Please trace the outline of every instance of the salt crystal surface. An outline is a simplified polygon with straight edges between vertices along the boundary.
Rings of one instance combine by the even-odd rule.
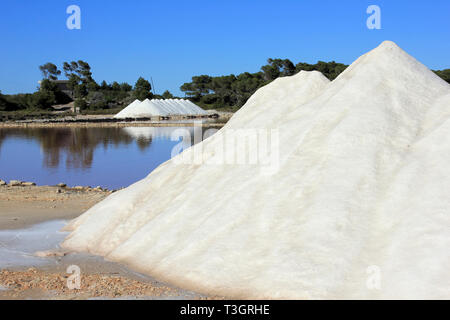
[[[128,106],[115,115],[114,118],[130,118],[147,117],[158,116],[181,115],[205,115],[207,112],[191,102],[183,99],[146,99],[142,102],[136,100]]]
[[[146,178],[112,195],[86,212],[66,228],[72,232],[63,245],[71,250],[86,251],[129,264],[139,270],[186,288],[230,296],[260,298],[450,298],[450,89],[449,85],[391,41],[387,41],[357,60],[331,83],[318,72],[301,72],[295,76],[280,78],[258,90],[218,133],[163,164]],[[241,128],[278,129],[280,143],[278,168],[272,175],[262,174],[260,166],[238,165],[178,164],[176,158],[202,150],[206,158],[214,158],[225,135]]]

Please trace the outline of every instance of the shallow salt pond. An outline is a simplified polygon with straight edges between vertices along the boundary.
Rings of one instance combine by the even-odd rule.
[[[99,186],[111,189],[126,187],[135,182],[145,177],[158,166],[171,158],[173,150],[183,150],[200,141],[217,131],[217,129],[196,127],[50,127],[46,128],[0,128],[0,178],[6,181],[13,180],[31,181],[39,185],[55,185],[59,183],[65,183],[70,186]]]

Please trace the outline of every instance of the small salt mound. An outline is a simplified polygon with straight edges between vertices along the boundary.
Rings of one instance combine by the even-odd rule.
[[[255,298],[450,298],[450,196],[450,139],[450,86],[428,69],[391,42],[384,42],[377,48],[362,56],[331,83],[317,72],[302,72],[292,77],[281,78],[258,90],[219,132],[157,168],[146,178],[112,195],[89,210],[68,226],[72,232],[62,245],[70,249],[89,252],[128,264],[141,271],[190,289],[238,297]],[[207,161],[216,158],[226,136],[242,138],[235,128],[278,129],[280,145],[266,157],[277,159],[276,171],[267,176],[257,165],[178,164],[177,159],[201,152]]]
[[[129,114],[132,113],[136,113],[136,111],[141,102],[140,100],[136,99],[130,104],[113,117],[116,118],[126,118],[128,113]]]
[[[181,115],[204,115],[208,113],[188,100],[176,99],[169,99],[165,100],[161,99],[146,99],[142,102],[136,101],[131,104],[113,117],[118,118],[128,118],[147,117],[158,116]]]

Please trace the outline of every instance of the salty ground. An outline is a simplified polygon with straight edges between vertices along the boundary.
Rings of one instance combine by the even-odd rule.
[[[88,189],[77,190],[72,188],[45,186],[7,186],[0,186],[0,299],[150,299],[207,299],[220,297],[208,297],[171,286],[130,270],[123,266],[92,255],[64,252],[57,246],[67,234],[59,231],[66,223],[109,195],[111,191]],[[79,268],[81,289],[69,289],[68,280],[75,279],[75,273],[66,273],[71,265],[73,270]]]

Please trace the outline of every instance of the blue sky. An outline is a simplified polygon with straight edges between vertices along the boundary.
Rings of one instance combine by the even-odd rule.
[[[153,79],[158,94],[167,89],[180,95],[179,87],[193,76],[203,74],[215,75],[236,74],[246,71],[255,72],[266,62],[267,58],[289,58],[295,63],[301,61],[314,63],[318,60],[349,63],[384,40],[393,40],[401,47],[432,69],[450,68],[450,0],[421,1],[405,0],[386,1],[372,0],[313,1],[309,0],[238,0],[147,1],[143,0],[114,1],[96,0],[3,0],[0,4],[0,90],[5,94],[34,91],[41,76],[37,66],[51,61],[60,66],[62,62],[81,59],[90,63],[95,80],[99,83],[103,80],[134,83],[139,76]],[[81,8],[81,30],[69,30],[66,26],[66,8],[73,3]],[[366,8],[372,4],[378,5],[381,9],[382,30],[369,30],[366,26],[367,15]]]

